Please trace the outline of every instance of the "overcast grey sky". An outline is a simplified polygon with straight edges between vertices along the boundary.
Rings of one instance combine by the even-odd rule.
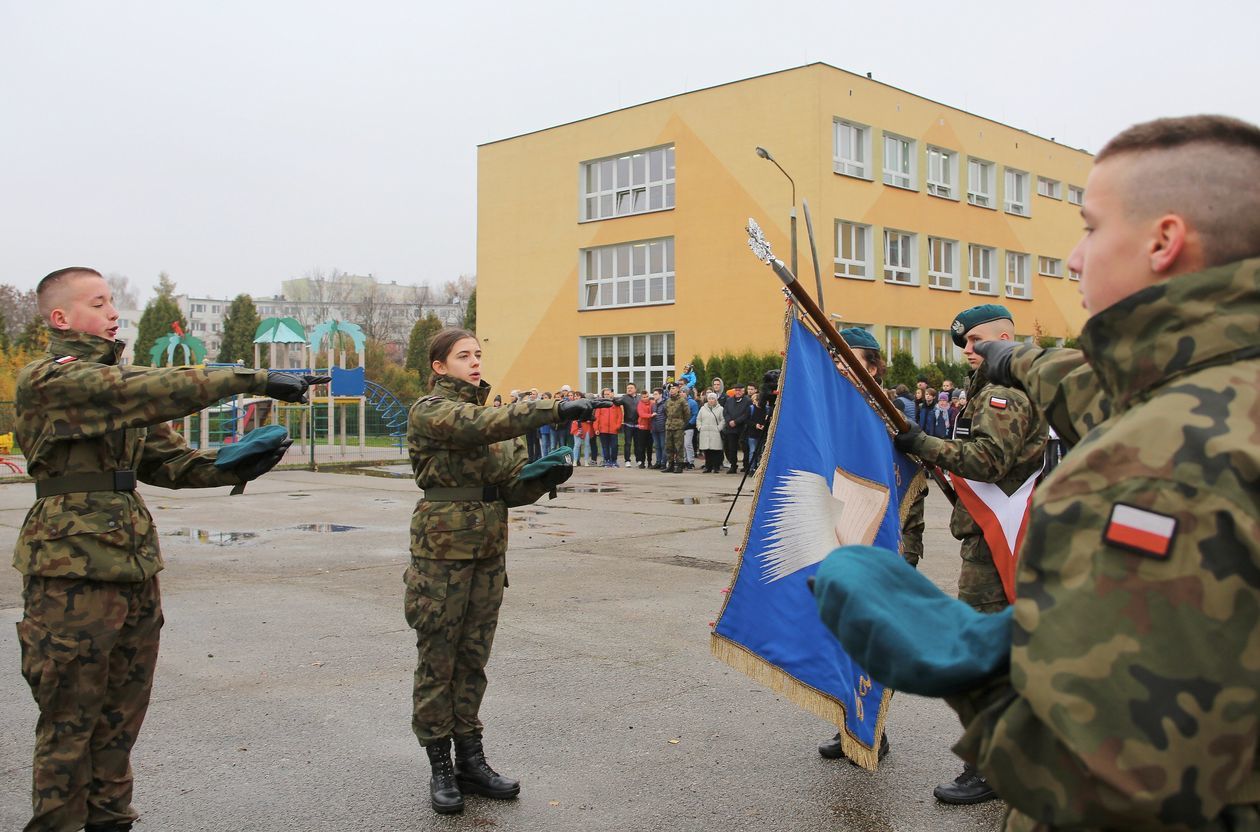
[[[562,2],[438,4],[384,0],[321,2],[302,0],[95,2],[0,0],[0,281],[27,288],[53,268],[76,263],[126,275],[147,294],[159,271],[169,271],[181,291],[214,295],[278,292],[280,281],[319,268],[372,274],[385,281],[438,283],[476,270],[476,145],[661,97],[822,60],[948,104],[1092,151],[1130,123],[1164,115],[1219,111],[1260,123],[1260,53],[1255,42],[1260,6],[1254,0],[994,2],[689,2],[648,0],[627,4]]]

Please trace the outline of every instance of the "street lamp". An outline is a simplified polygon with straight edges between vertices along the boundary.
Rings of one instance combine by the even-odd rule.
[[[792,190],[792,207],[790,217],[791,254],[791,267],[794,275],[798,274],[797,261],[797,222],[795,188],[795,184],[792,178],[764,147],[758,146],[754,149],[759,157],[772,162],[790,182]]]

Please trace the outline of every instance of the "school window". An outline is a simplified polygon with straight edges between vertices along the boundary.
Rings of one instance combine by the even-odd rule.
[[[1076,186],[1070,185],[1068,187],[1068,202],[1074,205],[1083,205],[1084,188]]]
[[[977,245],[969,245],[969,289],[970,293],[991,295],[996,294],[994,286],[995,249]]]
[[[205,313],[205,304],[191,304],[191,313]]]
[[[1013,340],[1017,343],[1026,344],[1035,344],[1033,335],[1017,335],[1019,334],[1013,336]]]
[[[1038,193],[1039,195],[1055,199],[1061,199],[1061,184],[1059,181],[1040,176],[1037,179]]]
[[[1007,213],[1023,216],[1029,216],[1028,199],[1028,173],[1008,168],[1005,172],[1005,209]]]
[[[1076,281],[1080,281],[1080,273],[1074,270],[1070,270],[1068,275],[1070,280]]]
[[[874,279],[870,263],[870,226],[840,220],[836,220],[836,240],[835,275],[839,277]]]
[[[1038,261],[1038,270],[1041,275],[1056,277],[1063,277],[1063,261],[1058,258],[1054,258],[1043,256],[1039,256]]]
[[[675,151],[672,145],[581,163],[582,196],[582,220],[596,220],[668,209],[675,206]]]
[[[981,207],[991,208],[995,205],[994,188],[994,164],[974,158],[968,160],[968,203]]]
[[[934,288],[952,290],[958,290],[957,241],[939,238],[929,237],[928,242],[929,257],[928,276],[928,286]]]
[[[915,261],[916,235],[887,228],[884,232],[884,278],[887,282],[908,285],[917,285],[918,281],[915,272]]]
[[[221,311],[221,305],[211,305],[211,314],[219,314]]]
[[[956,198],[955,188],[957,159],[957,153],[937,147],[929,146],[927,150],[928,169],[927,180],[927,190],[929,194],[947,198]]]
[[[929,333],[929,361],[933,362],[942,361],[954,362],[961,361],[963,356],[962,351],[954,344],[949,330],[931,329]]]
[[[215,332],[219,332],[221,327],[219,323],[216,322],[211,324],[211,331]]]
[[[1029,270],[1029,254],[1013,252],[1007,252],[1006,261],[1005,295],[1010,298],[1023,299],[1031,299],[1031,284]]]
[[[900,352],[904,352],[909,354],[917,360],[918,356],[917,349],[917,335],[919,331],[915,328],[906,327],[886,326],[886,355],[890,358]]]
[[[658,239],[584,249],[580,253],[581,288],[580,309],[592,309],[670,303],[675,300],[674,238]]]
[[[834,121],[833,168],[835,173],[867,179],[871,178],[869,169],[870,147],[870,127],[863,125],[838,119]]]
[[[666,378],[673,378],[675,373],[674,332],[657,332],[651,333],[587,337],[581,338],[582,373],[585,391],[598,391],[607,386],[617,391],[624,390],[627,384],[634,383],[641,391],[662,386]]]
[[[908,189],[915,188],[915,142],[892,134],[884,133],[884,163],[883,180],[885,184]]]

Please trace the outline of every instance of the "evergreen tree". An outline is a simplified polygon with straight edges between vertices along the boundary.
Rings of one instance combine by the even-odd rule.
[[[894,355],[886,376],[885,387],[894,388],[899,384],[904,384],[911,389],[917,384],[918,369],[911,354],[904,351],[897,351]]]
[[[8,321],[6,313],[0,307],[0,352],[8,352],[11,346],[11,341],[8,330]]]
[[[429,340],[444,327],[441,322],[431,311],[428,315],[416,321],[410,334],[405,365],[406,369],[414,371],[418,374],[421,383],[420,388],[427,389],[432,370],[428,358]]]
[[[217,360],[224,363],[233,363],[241,359],[247,365],[252,365],[254,357],[254,337],[261,320],[251,297],[246,294],[240,294],[231,302],[224,319],[221,347]],[[259,351],[261,367],[269,366],[269,349],[263,344]]]
[[[470,293],[462,324],[463,328],[476,333],[476,288],[474,287]]]
[[[175,284],[166,272],[159,274],[159,281],[155,288],[155,297],[148,302],[141,316],[138,328],[139,332],[134,347],[134,364],[146,366],[150,364],[150,352],[157,339],[172,332],[171,324],[177,321],[186,333],[189,324],[181,313],[174,298]]]

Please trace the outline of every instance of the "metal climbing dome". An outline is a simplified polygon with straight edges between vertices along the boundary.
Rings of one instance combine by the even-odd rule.
[[[381,424],[388,432],[388,436],[396,438],[399,450],[404,449],[408,416],[408,409],[392,392],[378,384],[365,380],[363,394],[368,405],[377,412]]]

